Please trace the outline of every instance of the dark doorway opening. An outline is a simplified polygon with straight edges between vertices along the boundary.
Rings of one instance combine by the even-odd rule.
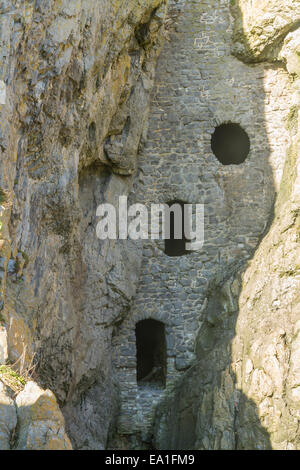
[[[216,128],[211,140],[211,147],[213,152],[219,161],[224,165],[228,165],[233,164],[237,165],[243,163],[246,159],[250,151],[250,140],[248,135],[244,129],[239,124],[233,123],[224,123]]]
[[[180,256],[190,253],[186,249],[186,242],[188,241],[185,236],[185,229],[184,231],[185,220],[184,201],[172,201],[167,203],[170,209],[170,216],[168,217],[166,213],[165,224],[165,233],[167,238],[165,240],[165,253],[169,256]],[[176,234],[175,226],[180,229],[179,238]]]
[[[166,379],[166,352],[165,329],[164,323],[152,319],[148,319],[137,322],[136,329],[136,339],[137,361],[137,382],[139,385],[148,384],[153,384],[161,387],[165,387]]]

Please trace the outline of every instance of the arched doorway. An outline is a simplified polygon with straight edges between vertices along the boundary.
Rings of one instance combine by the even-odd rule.
[[[136,340],[137,362],[137,383],[140,385],[147,384],[151,384],[162,387],[165,387],[166,379],[166,351],[165,326],[163,322],[151,319],[147,319],[141,321],[136,324]]]

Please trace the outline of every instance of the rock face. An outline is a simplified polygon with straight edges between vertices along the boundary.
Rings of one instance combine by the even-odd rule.
[[[283,175],[274,210],[274,217],[269,230],[259,246],[243,277],[243,284],[239,302],[239,313],[237,321],[236,334],[232,346],[233,369],[236,373],[237,386],[257,408],[257,413],[261,424],[268,433],[268,438],[273,449],[299,449],[300,445],[298,429],[300,404],[299,385],[300,381],[299,360],[300,266],[299,226],[300,188],[299,158],[300,152],[300,123],[299,119],[300,97],[300,84],[299,39],[300,13],[299,4],[292,2],[275,2],[269,15],[271,25],[259,43],[256,37],[256,43],[249,40],[249,44],[255,54],[258,49],[262,50],[264,43],[269,45],[269,51],[273,50],[274,60],[283,60],[293,83],[292,106],[286,123],[290,133],[290,144],[288,148]],[[248,440],[247,423],[253,416],[253,406],[244,410],[244,417],[239,413],[240,435],[240,445],[245,448]],[[260,27],[264,26],[266,15],[262,15]],[[254,27],[249,20],[249,38]],[[259,446],[252,440],[251,447]],[[280,23],[280,16],[286,20]],[[279,22],[282,26],[279,34]],[[293,21],[288,21],[292,14]]]
[[[6,387],[1,380],[2,378],[0,372],[0,450],[71,450],[72,448],[70,441],[65,432],[65,421],[53,394],[50,390],[42,390],[35,382],[31,381],[27,382],[24,389],[15,398],[10,387]]]
[[[298,0],[287,0],[283,1],[279,0],[255,0],[251,1],[245,0],[233,0],[231,3],[233,13],[235,17],[234,46],[235,52],[242,60],[252,62],[268,60],[269,61],[274,61],[278,60],[278,53],[282,47],[282,43],[285,38],[290,32],[300,27],[300,8]]]
[[[46,0],[18,2],[7,0],[0,2],[1,23],[0,30],[0,100],[1,126],[0,133],[1,169],[0,173],[1,203],[1,321],[7,332],[9,361],[14,363],[22,354],[28,364],[35,352],[39,381],[54,392],[67,418],[67,426],[74,443],[79,448],[104,448],[109,427],[117,411],[118,400],[111,360],[111,339],[115,326],[127,313],[136,288],[140,260],[136,247],[116,241],[99,242],[95,234],[97,206],[102,202],[116,202],[119,194],[129,194],[137,162],[137,152],[145,137],[150,92],[153,82],[156,57],[159,51],[166,5],[163,0],[99,0],[67,0],[60,2]]]
[[[0,363],[21,363],[25,369],[36,363],[36,382],[30,381],[15,395],[0,379],[0,449],[102,449],[106,448],[211,449],[300,449],[298,430],[300,417],[299,216],[300,178],[299,174],[300,14],[298,0],[169,0],[79,0],[24,0],[1,0],[0,13]],[[179,257],[168,257],[162,240],[99,240],[96,235],[96,209],[103,201],[117,205],[119,195],[129,196],[130,203],[161,203],[176,200],[205,205],[205,244],[202,250]],[[166,340],[166,388],[137,387],[135,323],[151,318],[164,324]],[[250,154],[242,165],[224,165],[214,158],[210,139],[217,125],[228,122],[240,124],[250,138]]]
[[[11,450],[11,437],[17,424],[17,417],[15,405],[13,399],[9,395],[9,391],[1,381],[0,384],[0,450]]]
[[[57,405],[56,399],[50,390],[42,390],[35,382],[28,382],[23,390],[18,395],[16,399],[18,426],[18,434],[16,440],[16,449],[23,450],[33,450],[37,449],[46,450],[72,450],[71,444],[65,432],[64,425],[65,425],[63,416]]]

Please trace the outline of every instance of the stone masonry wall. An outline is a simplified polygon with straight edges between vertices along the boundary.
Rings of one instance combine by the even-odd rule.
[[[246,62],[260,62],[268,56],[268,62],[263,64],[266,70],[272,68],[272,62],[288,72],[290,84],[288,102],[292,104],[287,119],[280,119],[280,103],[270,115],[269,80],[265,84],[265,125],[269,131],[273,122],[278,121],[277,130],[269,144],[277,141],[280,134],[279,121],[283,132],[289,131],[284,169],[270,222],[252,258],[234,271],[229,279],[220,281],[208,294],[208,301],[203,313],[204,320],[197,339],[197,360],[194,366],[187,370],[158,408],[155,419],[153,446],[160,449],[299,449],[299,242],[299,112],[300,94],[299,29],[295,27],[300,18],[300,2],[278,0],[264,1],[237,0],[231,2],[235,19],[233,52]],[[277,79],[272,85],[278,90],[284,88],[285,82]],[[243,30],[239,29],[243,19]]]
[[[170,26],[169,36],[159,60],[156,73],[156,85],[153,95],[147,142],[139,158],[139,174],[132,201],[144,203],[164,203],[173,200],[205,204],[205,243],[202,250],[180,257],[168,257],[164,252],[164,242],[151,240],[144,243],[142,267],[138,289],[131,311],[120,326],[114,339],[115,364],[120,388],[121,406],[118,427],[119,434],[142,433],[142,440],[151,441],[151,426],[155,405],[168,395],[179,377],[196,361],[196,339],[202,326],[209,296],[213,289],[232,275],[242,263],[251,257],[270,220],[275,194],[280,184],[289,138],[288,130],[284,126],[290,107],[290,84],[286,73],[280,66],[260,64],[254,66],[244,64],[231,54],[233,24],[229,0],[173,0],[169,7]],[[167,354],[168,365],[166,391],[137,388],[136,374],[135,323],[148,317],[164,322],[166,326]],[[242,165],[223,166],[212,153],[210,145],[211,136],[216,126],[225,122],[239,123],[248,133],[251,144],[250,154]],[[213,324],[220,312],[211,312]]]

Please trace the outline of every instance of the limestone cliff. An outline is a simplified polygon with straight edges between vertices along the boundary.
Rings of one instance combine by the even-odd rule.
[[[253,407],[257,406],[257,414],[261,424],[268,433],[269,445],[274,449],[300,449],[299,432],[300,379],[299,360],[300,279],[300,248],[299,244],[300,212],[300,175],[299,171],[300,139],[300,29],[300,10],[298,2],[261,2],[262,12],[253,3],[249,16],[245,15],[245,35],[250,51],[257,57],[257,51],[269,50],[269,58],[275,61],[281,61],[289,73],[293,91],[292,104],[286,125],[290,133],[290,141],[287,151],[284,170],[274,209],[274,215],[270,228],[258,248],[243,277],[236,331],[232,346],[233,369],[236,374],[237,386],[253,405],[242,409],[244,416],[239,415],[240,441],[242,446],[247,448],[247,427],[253,416]],[[254,35],[260,27],[264,32],[260,40]],[[259,447],[259,442],[253,442],[251,447]],[[242,12],[246,2],[241,2]],[[268,29],[265,25],[268,17]]]
[[[32,381],[27,382],[24,389],[19,392],[15,400],[11,389],[12,383],[7,386],[4,385],[3,375],[0,371],[1,376],[0,387],[0,450],[11,450],[12,448],[18,450],[71,450],[72,448],[70,441],[65,431],[65,421],[54,396],[50,390],[42,390],[37,384]]]
[[[0,129],[1,247],[1,362],[15,363],[21,356],[28,365],[34,360],[37,380],[54,392],[66,416],[68,429],[76,448],[105,448],[109,428],[117,411],[118,402],[111,362],[111,339],[115,325],[126,315],[136,288],[138,276],[139,258],[135,248],[117,241],[101,244],[95,235],[96,208],[104,200],[113,202],[118,195],[129,193],[136,167],[138,149],[145,139],[149,97],[154,78],[155,59],[159,51],[166,5],[164,0],[63,0],[27,0],[23,1],[5,0],[0,2],[0,103],[1,123]],[[19,435],[23,447],[33,447],[33,437],[28,440]]]

